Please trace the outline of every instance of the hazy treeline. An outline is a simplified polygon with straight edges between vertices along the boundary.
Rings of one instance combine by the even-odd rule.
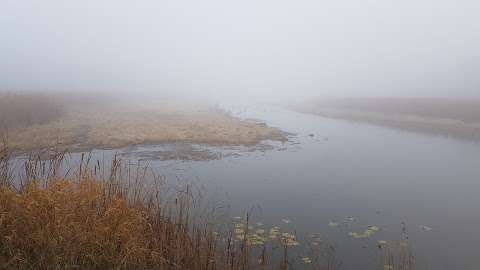
[[[0,96],[0,129],[15,128],[23,127],[35,124],[42,124],[59,118],[64,112],[65,108],[60,100],[52,96],[42,94],[8,93],[2,93]]]

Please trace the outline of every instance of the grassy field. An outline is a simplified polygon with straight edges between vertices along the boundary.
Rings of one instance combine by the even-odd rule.
[[[95,148],[115,148],[138,144],[149,143],[182,142],[202,143],[216,145],[252,145],[266,139],[277,140],[286,140],[285,134],[279,130],[253,121],[240,120],[207,105],[202,105],[161,100],[146,102],[115,102],[92,105],[87,103],[83,105],[80,103],[69,105],[60,113],[34,121],[29,121],[8,130],[9,143],[12,148],[22,151],[45,148],[58,147],[67,148],[73,151],[80,150],[89,150]],[[7,122],[13,122],[22,114],[12,110],[2,114]],[[35,104],[33,98],[27,111],[34,111],[44,103]],[[20,100],[32,98],[27,96],[15,96]]]
[[[334,99],[331,98],[327,99],[315,99],[293,107],[298,111],[317,114],[322,116],[370,123],[404,130],[444,136],[468,140],[480,140],[480,99],[465,100],[440,98],[339,98]]]

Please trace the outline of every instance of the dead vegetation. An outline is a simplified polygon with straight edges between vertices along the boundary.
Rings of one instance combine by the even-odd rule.
[[[317,236],[303,256],[293,251],[298,244],[295,233],[288,233],[275,226],[270,230],[267,243],[259,230],[252,229],[248,213],[243,221],[235,217],[236,222],[232,223],[218,218],[217,213],[202,205],[202,195],[185,182],[168,188],[163,177],[156,175],[151,169],[114,158],[109,166],[109,171],[98,161],[91,160],[90,155],[83,155],[74,170],[62,170],[62,164],[68,153],[45,151],[28,157],[20,168],[15,166],[8,147],[2,143],[0,152],[0,269],[206,269],[219,270],[274,269],[285,270],[290,269],[339,270],[341,265],[335,253],[335,248],[327,243],[316,242]],[[398,246],[379,246],[383,251],[381,269],[388,270],[414,270],[413,260],[405,240]],[[20,178],[14,177],[14,170],[23,172]]]
[[[295,106],[294,109],[301,112],[312,113],[331,118],[336,118],[369,123],[398,129],[436,135],[440,135],[450,137],[467,140],[480,140],[480,100],[476,99],[470,100],[449,99],[435,98],[437,99],[419,98],[339,98],[335,99],[318,99],[310,101],[304,104]]]
[[[99,162],[92,161],[88,155],[83,155],[76,170],[65,175],[61,168],[66,153],[44,151],[41,156],[31,155],[22,166],[23,178],[15,180],[12,173],[13,168],[7,146],[0,148],[1,155],[0,216],[0,269],[209,269],[230,270],[251,269],[293,269],[299,262],[309,269],[334,270],[339,265],[333,257],[308,261],[308,265],[301,261],[297,262],[290,255],[290,242],[278,239],[276,248],[263,244],[256,247],[247,229],[241,241],[234,232],[235,228],[227,223],[219,224],[214,214],[201,208],[201,198],[189,184],[178,184],[169,192],[162,177],[158,177],[146,167],[132,166],[115,158],[110,165],[110,170],[106,175]],[[249,219],[247,214],[245,228],[249,228]]]
[[[35,121],[35,125],[28,124],[19,125],[9,131],[10,144],[12,148],[23,151],[56,147],[61,146],[72,151],[86,151],[95,148],[117,148],[135,144],[181,142],[202,143],[214,145],[252,145],[266,139],[277,140],[286,140],[285,134],[279,130],[256,122],[237,119],[206,105],[182,104],[161,100],[150,102],[106,102],[103,106],[84,104],[77,104],[66,109],[63,114],[44,122]],[[26,108],[5,112],[8,118],[14,119],[25,112]],[[28,108],[28,113],[35,113],[38,108],[44,105],[36,104]],[[70,100],[68,104],[74,104]]]

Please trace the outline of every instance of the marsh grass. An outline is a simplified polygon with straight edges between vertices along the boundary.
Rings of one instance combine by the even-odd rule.
[[[211,107],[206,104],[193,104],[181,101],[155,100],[145,101],[134,99],[127,101],[112,95],[111,99],[99,104],[99,100],[91,103],[88,98],[81,95],[72,95],[67,98],[65,94],[53,93],[46,93],[39,95],[27,93],[21,94],[0,94],[0,132],[8,130],[10,137],[10,145],[25,152],[41,149],[52,148],[59,145],[77,152],[95,149],[110,149],[139,144],[182,142],[215,145],[254,145],[264,140],[287,141],[287,135],[278,129],[255,122],[239,119]]]
[[[62,163],[69,154],[65,152],[46,151],[28,156],[20,167],[13,168],[11,150],[4,143],[0,149],[1,180],[0,191],[0,269],[217,269],[292,269],[295,263],[290,254],[290,247],[279,240],[274,247],[265,244],[254,246],[247,237],[239,241],[233,232],[232,224],[218,221],[214,210],[204,207],[202,193],[190,184],[178,183],[173,187],[167,186],[164,178],[155,174],[149,167],[138,164],[130,164],[115,157],[107,167],[100,161],[93,161],[90,154],[82,154],[75,169],[67,170],[62,169]],[[313,263],[305,267],[309,269],[332,269]],[[13,170],[22,172],[21,177],[14,175]],[[280,250],[280,257],[273,254]],[[250,222],[247,214],[247,226]]]
[[[193,185],[179,182],[172,186],[167,185],[164,177],[158,175],[151,169],[138,163],[132,164],[114,157],[107,165],[88,154],[82,154],[75,167],[67,170],[61,167],[70,154],[53,150],[44,151],[27,156],[21,165],[13,163],[13,155],[5,142],[0,148],[0,269],[217,269],[221,270],[272,269],[299,269],[332,270],[340,269],[341,264],[334,247],[325,243],[313,246],[301,254],[295,252],[296,236],[294,232],[281,239],[282,231],[274,233],[279,239],[262,242],[251,237],[257,232],[250,227],[255,226],[247,212],[240,222],[245,229],[241,238],[235,231],[235,223],[218,218],[217,207],[205,207],[203,193]],[[399,250],[388,247],[383,250],[383,268],[390,270],[412,270],[412,264],[405,264],[406,249]],[[14,171],[22,171],[21,176],[14,175]]]
[[[189,223],[190,192],[188,188],[177,190],[175,201],[172,205],[163,205],[159,190],[147,189],[138,182],[130,182],[125,178],[120,178],[119,161],[114,159],[109,177],[103,181],[94,178],[91,171],[85,168],[87,161],[83,161],[75,175],[67,179],[60,176],[59,164],[64,154],[57,154],[44,161],[40,158],[26,160],[25,165],[25,175],[20,184],[12,183],[11,174],[2,172],[2,185],[0,189],[0,268],[5,269],[156,269],[215,269],[215,244],[212,240],[208,227]]]

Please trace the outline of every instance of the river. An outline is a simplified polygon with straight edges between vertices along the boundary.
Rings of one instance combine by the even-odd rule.
[[[401,239],[404,222],[419,269],[478,269],[480,262],[478,247],[480,240],[480,144],[441,137],[431,136],[341,120],[323,118],[319,116],[299,113],[277,107],[260,105],[256,106],[225,105],[224,108],[236,117],[261,120],[270,125],[292,134],[288,143],[266,142],[274,148],[254,151],[224,148],[216,149],[225,154],[223,158],[206,161],[148,160],[149,164],[169,178],[187,179],[196,181],[231,205],[229,212],[235,217],[250,209],[255,219],[271,226],[281,224],[284,218],[299,233],[317,232],[337,247],[338,256],[342,261],[342,269],[370,269],[374,265],[378,265],[379,252],[375,247],[378,240],[394,241]],[[138,153],[167,147],[163,146],[142,146],[117,151],[128,152],[128,159],[139,158]],[[349,236],[348,232],[361,232],[372,225],[378,226],[380,230],[371,237],[358,239]],[[114,153],[118,150],[102,152]]]

